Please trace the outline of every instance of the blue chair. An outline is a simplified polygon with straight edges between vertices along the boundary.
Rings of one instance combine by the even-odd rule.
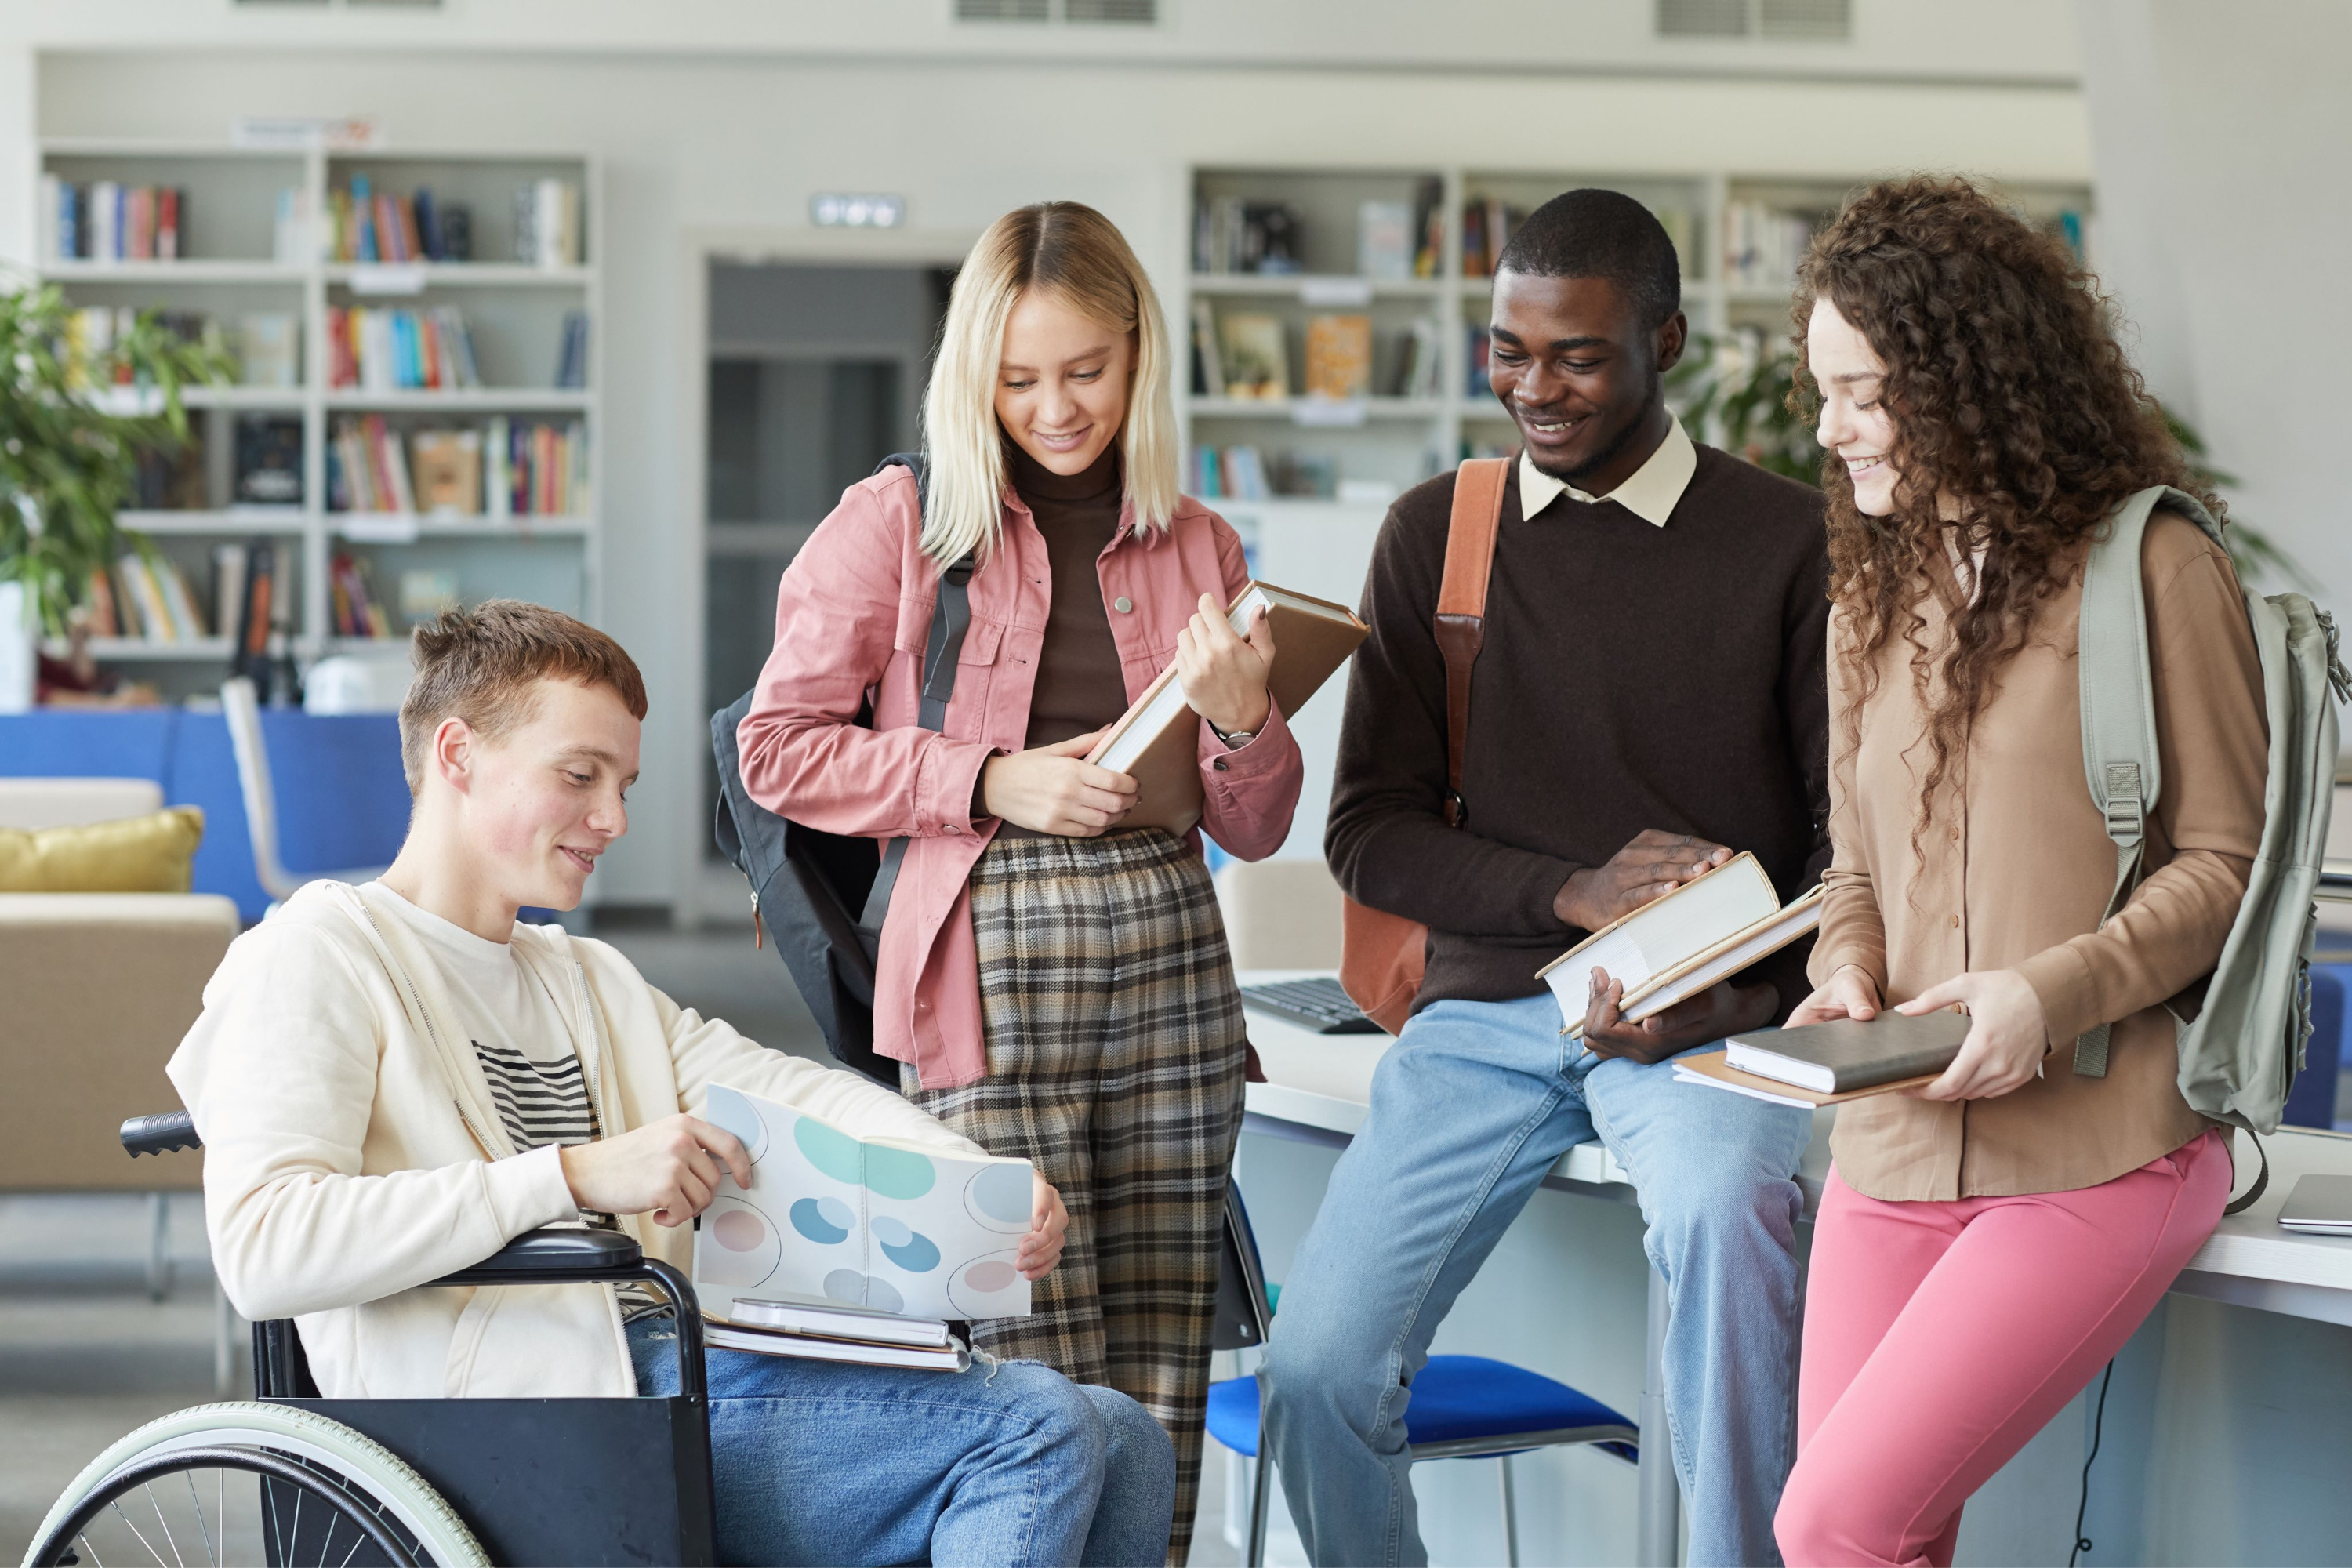
[[[1412,1459],[1498,1458],[1507,1562],[1515,1568],[1518,1562],[1511,1456],[1522,1450],[1591,1444],[1630,1464],[1637,1460],[1638,1426],[1625,1416],[1573,1388],[1514,1364],[1479,1356],[1433,1354],[1412,1383],[1406,1421]],[[1228,1184],[1214,1344],[1221,1351],[1263,1347],[1269,1333],[1280,1287],[1266,1286],[1255,1237],[1237,1185]],[[1258,1380],[1252,1374],[1213,1384],[1207,1400],[1206,1430],[1222,1445],[1244,1458],[1260,1458],[1261,1419]],[[1256,1468],[1249,1517],[1248,1568],[1263,1568],[1271,1465],[1261,1459]]]
[[[2304,1070],[2297,1076],[2281,1118],[2288,1125],[2330,1130],[2336,1128],[2338,1076],[2343,1066],[2347,1020],[2347,992],[2352,992],[2352,963],[2315,962],[2310,970],[2312,1034],[2306,1044]]]

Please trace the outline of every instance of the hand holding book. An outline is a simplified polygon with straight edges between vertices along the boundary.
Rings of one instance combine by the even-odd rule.
[[[1265,724],[1270,706],[1268,685],[1274,667],[1276,647],[1266,605],[1255,606],[1245,640],[1230,624],[1228,612],[1205,593],[1187,626],[1179,635],[1175,663],[1188,706],[1223,734],[1254,733]]]
[[[2042,1074],[2042,1063],[2052,1047],[2040,997],[2019,970],[1969,971],[1929,989],[1894,1010],[1906,1016],[1919,1017],[1958,1004],[1969,1017],[1969,1029],[1956,1058],[1935,1081],[1916,1091],[1922,1099],[1960,1100],[1995,1098],[2013,1091]]]

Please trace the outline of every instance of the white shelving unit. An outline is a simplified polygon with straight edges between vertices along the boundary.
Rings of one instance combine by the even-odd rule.
[[[39,276],[62,287],[72,305],[204,311],[231,329],[244,313],[290,313],[300,326],[299,384],[193,387],[185,405],[227,426],[241,413],[283,413],[302,419],[304,500],[300,507],[257,508],[230,505],[231,464],[215,432],[205,510],[125,511],[120,519],[179,563],[205,604],[214,545],[268,536],[299,561],[294,648],[300,659],[386,644],[334,636],[328,564],[338,552],[373,559],[374,579],[397,623],[397,575],[412,568],[453,574],[464,602],[511,594],[595,619],[599,610],[600,505],[605,493],[601,415],[603,209],[597,161],[589,155],[536,151],[278,151],[199,144],[77,139],[43,142],[37,172],[78,184],[106,180],[187,190],[181,260],[143,262],[41,258]],[[373,413],[398,429],[480,428],[490,416],[583,422],[587,432],[590,510],[583,514],[507,518],[345,514],[329,508],[327,445],[335,416]],[[279,258],[275,252],[278,193],[300,190],[309,213],[324,215],[330,195],[357,175],[378,190],[406,196],[421,185],[470,208],[474,262],[374,264]],[[480,389],[376,391],[328,387],[328,311],[350,305],[428,308],[446,303],[463,310],[488,386]],[[513,260],[513,192],[551,176],[572,183],[581,193],[583,264],[545,267]],[[210,689],[229,656],[227,637],[177,643],[105,638],[92,644],[100,663],[129,665],[174,696]],[[586,388],[554,387],[564,313],[578,309],[588,318]],[[111,389],[102,399],[127,413],[160,406],[153,392]]]
[[[1228,198],[1290,205],[1299,219],[1294,241],[1299,273],[1190,272],[1171,326],[1185,346],[1181,373],[1190,386],[1193,300],[1205,300],[1219,318],[1237,310],[1276,315],[1286,325],[1292,386],[1301,385],[1303,331],[1311,316],[1332,311],[1369,315],[1374,330],[1373,386],[1387,384],[1401,339],[1417,317],[1435,321],[1441,358],[1436,398],[1370,397],[1345,406],[1237,400],[1215,394],[1179,396],[1186,448],[1255,445],[1274,467],[1276,454],[1298,453],[1331,462],[1340,481],[1368,481],[1372,489],[1400,490],[1476,451],[1516,447],[1516,426],[1487,392],[1469,386],[1469,332],[1488,320],[1493,280],[1465,270],[1465,214],[1471,202],[1500,201],[1526,212],[1565,190],[1597,185],[1626,192],[1658,212],[1683,248],[1683,309],[1693,329],[1730,353],[1744,334],[1769,346],[1787,340],[1792,278],[1768,287],[1729,264],[1726,242],[1740,218],[1760,212],[1821,222],[1865,177],[1765,178],[1721,169],[1632,174],[1610,170],[1513,170],[1472,166],[1385,169],[1194,167],[1181,231],[1191,237],[1201,203]],[[1445,220],[1435,277],[1375,280],[1357,274],[1359,204],[1373,200],[1412,204],[1433,181]],[[1300,518],[1379,516],[1370,501],[1285,496],[1255,500],[1212,497],[1220,509],[1264,528]],[[2011,184],[2003,189],[2022,212],[2054,226],[2062,212],[2088,215],[2092,193],[2084,186]]]

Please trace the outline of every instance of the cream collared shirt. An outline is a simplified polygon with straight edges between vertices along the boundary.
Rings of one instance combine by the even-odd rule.
[[[1654,526],[1664,527],[1696,471],[1696,447],[1676,419],[1670,415],[1670,427],[1663,442],[1640,468],[1605,498],[1590,494],[1537,468],[1524,448],[1517,464],[1523,518],[1533,518],[1563,494],[1588,504],[1602,500],[1612,500]]]

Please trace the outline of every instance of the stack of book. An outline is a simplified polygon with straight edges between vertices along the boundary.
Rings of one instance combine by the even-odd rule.
[[[514,199],[514,257],[517,261],[546,268],[577,265],[583,258],[583,220],[580,187],[569,182],[548,177],[517,189]]]
[[[410,197],[373,190],[366,175],[353,175],[349,187],[330,193],[323,247],[328,259],[354,263],[460,262],[471,259],[471,213],[463,204],[436,202],[430,189],[421,187]]]
[[[1290,274],[1301,270],[1303,221],[1297,209],[1286,201],[1251,201],[1238,196],[1201,199],[1195,207],[1194,270],[1202,273]]]
[[[478,388],[482,384],[468,327],[460,310],[449,305],[423,310],[333,307],[328,311],[329,385],[338,388],[363,388],[370,391]]]
[[[588,439],[584,422],[575,420],[560,428],[552,425],[512,422],[502,416],[489,420],[484,441],[486,510],[492,516],[585,516],[591,510]]]
[[[793,1357],[924,1370],[961,1372],[969,1368],[969,1352],[944,1321],[902,1317],[855,1307],[738,1298],[732,1299],[730,1317],[705,1313],[704,1338],[711,1347]]]
[[[169,186],[129,186],[108,180],[79,184],[45,174],[39,201],[41,255],[51,260],[75,259],[172,261],[182,258],[187,200],[184,189]]]
[[[361,513],[413,513],[415,510],[403,434],[390,427],[380,415],[337,419],[328,447],[330,505],[337,511]]]
[[[94,571],[87,585],[85,602],[89,612],[89,634],[101,637],[122,637],[152,643],[191,643],[213,635],[184,574],[176,563],[161,555],[148,556],[128,552],[120,557],[112,573]]]
[[[339,552],[331,557],[329,585],[334,635],[340,637],[384,639],[395,636],[392,620],[372,585],[372,568],[367,562]]]
[[[1463,270],[1465,277],[1491,277],[1508,238],[1528,215],[1525,209],[1491,196],[1473,196],[1465,202],[1463,213]]]

